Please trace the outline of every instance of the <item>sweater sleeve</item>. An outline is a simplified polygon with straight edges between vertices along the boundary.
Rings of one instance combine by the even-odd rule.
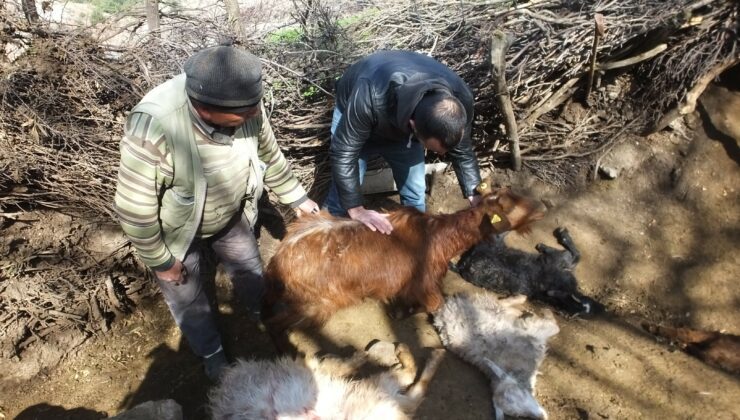
[[[174,258],[164,243],[158,218],[159,210],[158,190],[163,181],[163,177],[167,171],[171,171],[171,165],[167,161],[167,148],[164,133],[159,124],[151,116],[141,113],[133,113],[127,120],[124,137],[120,145],[121,157],[115,199],[115,210],[122,228],[136,250],[143,263],[153,269],[164,270],[174,265]]]
[[[295,206],[306,200],[307,193],[295,175],[293,174],[289,163],[279,148],[274,134],[263,107],[261,116],[262,122],[260,128],[258,154],[260,160],[266,164],[264,176],[264,184],[272,190],[277,196],[279,201],[284,204]]]

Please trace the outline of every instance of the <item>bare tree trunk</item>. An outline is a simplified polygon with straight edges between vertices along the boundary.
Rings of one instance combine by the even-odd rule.
[[[32,25],[36,25],[40,23],[40,18],[36,6],[35,0],[22,0],[21,2],[23,11],[27,20]]]
[[[159,19],[158,0],[146,0],[146,11],[148,31],[151,33],[159,31]]]
[[[228,17],[229,26],[230,26],[237,42],[243,44],[246,42],[246,37],[241,19],[241,15],[238,0],[224,0]]]
[[[491,46],[490,60],[492,67],[491,71],[495,90],[499,105],[504,118],[504,123],[509,140],[512,160],[512,166],[515,171],[521,170],[521,156],[519,144],[519,139],[516,121],[507,86],[505,75],[506,64],[505,55],[511,43],[506,34],[500,31],[495,31],[492,37]]]

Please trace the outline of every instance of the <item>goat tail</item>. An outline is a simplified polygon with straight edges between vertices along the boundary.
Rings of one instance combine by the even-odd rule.
[[[418,380],[407,390],[403,404],[403,411],[407,413],[412,413],[417,409],[426,393],[428,386],[440,365],[446,352],[444,349],[434,349],[427,361],[423,370],[420,375]]]

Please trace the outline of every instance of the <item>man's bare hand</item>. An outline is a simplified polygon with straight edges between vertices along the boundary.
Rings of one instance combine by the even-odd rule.
[[[168,282],[173,282],[177,285],[186,281],[185,276],[185,272],[183,264],[180,260],[176,260],[172,267],[167,270],[161,271],[156,271],[156,275],[160,280]]]
[[[316,202],[310,199],[307,199],[295,209],[296,213],[299,218],[305,215],[309,214],[318,213],[320,209]]]
[[[359,221],[363,223],[373,231],[378,231],[385,234],[390,234],[394,228],[388,220],[388,214],[376,212],[376,211],[365,209],[362,205],[354,208],[349,209],[348,213],[351,219]]]

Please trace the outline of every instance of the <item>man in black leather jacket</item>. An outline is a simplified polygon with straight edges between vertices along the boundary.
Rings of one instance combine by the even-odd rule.
[[[473,95],[465,82],[448,67],[425,55],[409,51],[382,51],[367,56],[351,66],[336,84],[336,103],[332,122],[330,154],[333,181],[324,206],[334,215],[345,215],[362,222],[373,230],[390,234],[392,227],[384,214],[364,208],[360,188],[368,160],[379,154],[390,164],[401,198],[401,204],[425,210],[424,148],[442,155],[449,153],[463,193],[473,206],[478,200],[474,189],[481,181],[478,164],[472,147],[471,132],[473,117]]]

